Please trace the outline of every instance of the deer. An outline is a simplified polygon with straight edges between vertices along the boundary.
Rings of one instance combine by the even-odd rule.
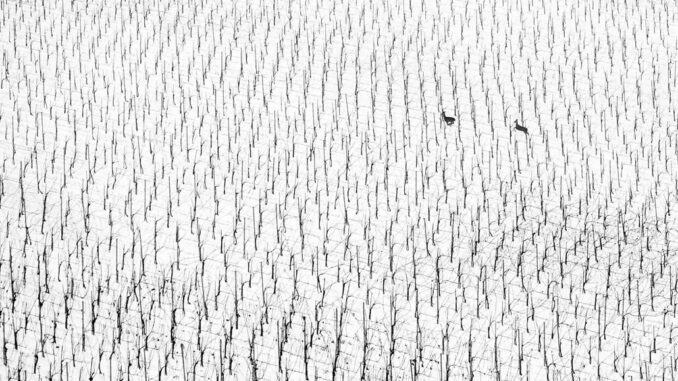
[[[445,112],[443,111],[442,115],[443,119],[448,126],[452,125],[455,121],[456,120],[455,117],[451,116],[447,116]]]
[[[514,122],[514,126],[516,130],[520,131],[526,134],[528,134],[528,132],[527,128],[519,124],[517,118]]]

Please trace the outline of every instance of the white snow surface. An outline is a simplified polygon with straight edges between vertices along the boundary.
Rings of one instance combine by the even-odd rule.
[[[678,301],[678,4],[674,1],[364,1],[217,1],[0,0],[0,380],[239,380],[648,379],[673,378],[678,369],[675,332]],[[458,118],[450,127],[440,118],[443,111]],[[529,129],[528,135],[513,129],[514,119]]]

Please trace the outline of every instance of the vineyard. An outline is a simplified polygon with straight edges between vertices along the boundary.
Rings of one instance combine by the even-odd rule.
[[[678,3],[669,0],[608,2],[523,0],[474,1],[212,1],[0,0],[0,379],[7,380],[600,380],[674,379],[678,369],[678,115]]]

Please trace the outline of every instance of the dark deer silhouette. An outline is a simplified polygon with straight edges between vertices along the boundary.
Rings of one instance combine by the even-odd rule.
[[[443,110],[442,116],[445,122],[448,126],[453,124],[455,121],[456,120],[455,117],[451,116],[447,116]]]
[[[527,128],[523,126],[518,123],[518,120],[515,120],[514,122],[515,126],[514,126],[516,130],[520,131],[526,134],[528,134],[528,132]]]

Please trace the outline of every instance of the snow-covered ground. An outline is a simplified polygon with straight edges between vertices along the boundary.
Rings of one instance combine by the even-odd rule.
[[[676,338],[678,293],[678,5],[675,1],[364,1],[53,1],[0,1],[0,307],[1,341],[0,379],[107,380],[149,379],[355,380],[464,379],[673,379],[678,367]],[[452,126],[442,121],[441,112],[458,118]],[[512,128],[515,119],[528,128],[528,135]]]

